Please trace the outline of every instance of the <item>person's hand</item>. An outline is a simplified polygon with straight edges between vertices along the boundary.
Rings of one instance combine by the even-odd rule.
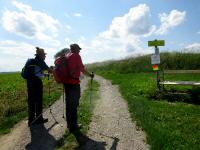
[[[44,73],[44,77],[48,77],[49,80],[49,75],[51,74],[47,73]]]
[[[94,73],[92,73],[94,72],[90,73],[90,77],[93,78],[94,78]]]
[[[54,70],[54,66],[50,66],[50,69]]]
[[[53,73],[53,66],[52,66],[48,69],[48,73]]]

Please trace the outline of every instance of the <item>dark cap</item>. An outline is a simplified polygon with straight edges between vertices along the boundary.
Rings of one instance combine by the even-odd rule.
[[[81,49],[78,44],[71,44],[70,47],[71,50],[81,50]]]

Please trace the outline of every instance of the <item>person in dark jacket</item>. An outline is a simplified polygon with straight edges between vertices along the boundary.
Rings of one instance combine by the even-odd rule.
[[[32,78],[27,79],[28,100],[28,126],[32,125],[33,124],[37,124],[44,123],[48,122],[48,119],[44,119],[42,114],[43,104],[43,84],[41,79],[45,76],[43,72],[44,70],[48,70],[48,72],[52,73],[52,69],[48,67],[44,60],[45,60],[46,56],[46,54],[42,48],[36,47],[36,52],[34,60],[34,76],[30,77]]]

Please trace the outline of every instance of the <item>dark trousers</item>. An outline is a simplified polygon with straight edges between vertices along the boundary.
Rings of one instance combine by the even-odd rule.
[[[76,130],[78,126],[78,122],[77,109],[79,105],[80,93],[80,85],[78,84],[74,85],[70,84],[64,84],[65,89],[66,103],[66,113],[67,125],[70,131]]]
[[[35,79],[27,80],[28,97],[28,111],[29,119],[28,117],[29,123],[30,123],[37,118],[40,119],[44,118],[42,116],[42,108],[43,102],[42,104],[43,98],[43,85],[41,79],[37,78]]]

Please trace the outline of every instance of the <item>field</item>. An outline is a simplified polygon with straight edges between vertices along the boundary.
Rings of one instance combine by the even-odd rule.
[[[123,96],[128,102],[129,110],[133,119],[137,121],[137,125],[142,127],[147,134],[147,138],[148,142],[151,146],[151,149],[159,150],[162,149],[189,149],[196,150],[200,149],[200,105],[195,105],[189,101],[184,101],[183,99],[179,98],[171,102],[170,99],[163,99],[162,97],[156,96],[159,94],[158,90],[156,86],[156,75],[151,69],[150,60],[150,56],[143,56],[139,58],[130,58],[123,60],[117,61],[113,61],[101,63],[91,65],[90,69],[96,71],[94,72],[106,78],[111,80],[113,84],[119,85],[121,92]],[[200,69],[199,62],[196,60],[200,60],[200,55],[187,54],[178,54],[161,54],[162,58],[166,62],[160,65],[162,69]],[[171,75],[165,77],[169,79],[182,80],[193,80],[200,81],[200,75],[184,74],[179,76],[177,75]],[[173,87],[177,90],[194,90],[190,87]],[[199,89],[197,89],[197,93],[200,94]],[[179,66],[177,65],[177,61],[179,62]]]
[[[26,117],[27,117],[27,92],[26,83],[24,79],[20,76],[20,73],[8,73],[6,74],[0,74],[0,125],[0,135],[3,134],[8,133],[13,126],[22,119]],[[50,80],[44,79],[43,84],[44,82],[44,107],[48,107],[51,103],[59,98],[61,94],[62,90],[63,89],[50,78]],[[49,96],[49,91],[50,90],[50,94]],[[50,89],[49,89],[49,85],[50,85]]]
[[[88,66],[90,70],[112,81],[113,84],[119,85],[120,91],[125,100],[127,101],[130,113],[132,118],[137,121],[137,125],[142,128],[147,134],[147,140],[153,150],[185,149],[200,150],[200,105],[198,105],[200,94],[200,89],[187,86],[165,87],[170,91],[187,91],[189,96],[187,98],[183,97],[168,96],[168,97],[163,96],[158,90],[156,86],[156,74],[152,71],[152,67],[150,63],[150,55],[133,58],[128,58],[123,60],[106,62],[93,64]],[[19,73],[8,74],[0,74],[0,134],[8,133],[11,128],[19,121],[27,116],[27,102],[26,85],[25,81],[21,78]],[[170,69],[180,70],[183,69],[196,69],[200,70],[200,54],[180,53],[163,53],[161,56],[161,64],[160,66],[161,70]],[[47,107],[61,95],[62,87],[54,83],[51,78],[50,83],[46,78],[44,81],[44,96],[45,106]],[[79,114],[80,121],[85,127],[82,132],[86,132],[92,114],[88,104],[88,100],[89,90],[87,90],[82,102]],[[61,149],[65,149],[71,147],[78,147],[74,137],[66,131],[66,135],[60,141],[58,147]],[[200,81],[200,74],[186,74],[175,74],[165,76],[166,79],[177,80],[191,80]],[[94,88],[95,92],[99,91],[97,82]],[[49,94],[49,83],[50,85],[50,97]]]

